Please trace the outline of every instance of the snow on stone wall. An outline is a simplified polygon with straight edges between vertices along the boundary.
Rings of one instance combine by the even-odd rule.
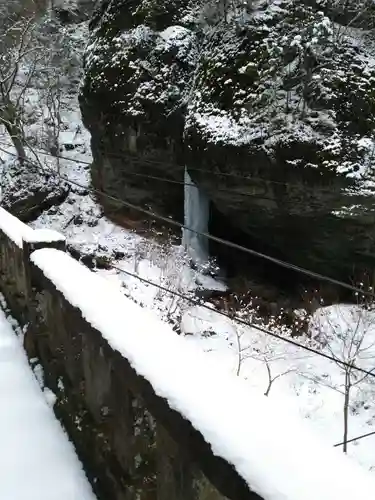
[[[63,252],[51,248],[34,251],[30,259],[65,297],[67,301],[81,312],[83,318],[102,335],[104,339],[128,361],[136,372],[150,382],[156,394],[168,401],[169,406],[188,419],[210,445],[214,454],[233,464],[239,475],[243,477],[251,489],[267,500],[333,500],[372,499],[375,488],[375,482],[371,475],[336,449],[327,446],[283,401],[271,400],[253,390],[236,376],[225,373],[217,363],[173,331],[171,327],[124,296],[114,284],[95,274]]]
[[[0,207],[0,230],[14,243],[21,249],[23,246],[23,242],[32,243],[49,243],[65,241],[65,237],[56,231],[47,229],[33,229],[8,212],[8,211]]]
[[[36,248],[51,247],[65,248],[65,240],[64,236],[55,231],[45,229],[39,230],[33,229],[24,223],[4,209],[0,207],[0,279],[2,280],[1,287],[9,306],[12,310],[14,315],[22,322],[28,322],[28,307],[27,262],[26,255]]]
[[[24,239],[29,237],[30,238],[32,237],[33,231],[31,228],[9,213],[9,212],[2,208],[0,208],[0,230],[9,237],[9,239],[19,247],[22,248]]]

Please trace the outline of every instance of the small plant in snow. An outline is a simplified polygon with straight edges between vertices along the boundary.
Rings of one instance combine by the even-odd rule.
[[[158,283],[166,289],[189,296],[193,296],[191,292],[192,278],[188,256],[182,250],[182,248],[177,248],[169,243],[161,245],[149,240],[144,240],[137,248],[134,258],[134,272],[140,275],[140,265],[143,260],[154,266],[159,274]],[[187,301],[181,297],[171,294],[164,290],[160,289],[154,298],[163,304],[163,316],[168,321],[173,320],[173,322],[181,316],[183,310],[187,305]]]
[[[368,374],[358,371],[356,366],[375,373],[375,313],[372,302],[364,296],[358,296],[358,301],[356,305],[346,305],[340,304],[318,310],[311,322],[311,330],[314,337],[322,346],[324,350],[334,358],[337,366],[343,374],[342,392],[344,396],[343,409],[343,451],[347,453],[347,446],[351,400],[353,389],[365,381],[372,382],[371,378]]]

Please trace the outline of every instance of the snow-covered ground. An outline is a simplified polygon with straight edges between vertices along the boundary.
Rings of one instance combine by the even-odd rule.
[[[375,486],[375,478],[338,450],[329,447],[294,410],[285,400],[268,398],[246,384],[245,380],[223,370],[218,359],[208,359],[199,346],[189,344],[186,338],[176,333],[168,324],[122,295],[119,288],[98,275],[63,252],[48,248],[35,251],[31,257],[33,262],[74,307],[78,309],[87,322],[100,332],[112,348],[124,356],[136,372],[150,382],[156,394],[165,399],[172,408],[188,419],[210,445],[214,454],[230,462],[253,490],[266,500],[330,500],[335,499],[350,500],[357,497],[363,500],[372,499]]]
[[[128,297],[171,323],[185,335],[188,342],[196,345],[210,358],[219,359],[223,371],[234,373],[246,381],[249,390],[256,390],[272,399],[286,401],[321,434],[330,446],[342,442],[344,433],[343,416],[345,386],[345,375],[340,365],[260,332],[253,328],[239,325],[199,306],[192,306],[185,300],[176,298],[115,269],[96,269],[101,275],[118,285]],[[59,231],[66,236],[68,245],[91,257],[100,257],[119,268],[133,273],[179,292],[192,294],[202,284],[208,288],[224,288],[223,284],[190,269],[186,256],[180,247],[167,244],[159,244],[116,225],[106,218],[94,198],[87,190],[73,186],[68,196],[61,205],[44,212],[31,225],[35,228],[47,228]],[[311,321],[310,331],[317,339],[298,338],[299,342],[334,354],[340,359],[349,358],[359,365],[371,370],[375,359],[375,316],[373,311],[362,312],[355,307],[339,306],[319,310]],[[360,380],[354,376],[350,397],[348,439],[375,430],[375,380],[370,377]],[[65,150],[63,154],[73,160],[91,161],[90,138],[81,122],[76,94],[69,93],[64,96],[62,121],[64,130],[60,137],[60,144],[74,144],[74,149]],[[369,470],[375,470],[374,436],[348,444],[348,453]],[[85,186],[90,186],[89,166],[74,161],[60,160],[60,173]],[[254,310],[243,311],[243,319],[259,321]],[[264,325],[288,337],[290,332],[275,325]],[[39,157],[54,169],[55,164],[51,157]],[[359,344],[360,348],[353,360],[351,347]],[[358,324],[362,325],[360,330],[364,335],[358,337]],[[5,135],[0,138],[1,143],[8,141]],[[2,158],[6,161],[6,153],[1,153]]]
[[[8,500],[95,500],[94,495],[73,447],[54,414],[49,404],[52,398],[50,393],[43,393],[30,367],[20,342],[1,308],[0,311],[0,476],[0,498]]]
[[[339,364],[267,335],[261,332],[234,323],[197,306],[184,315],[182,331],[189,334],[190,342],[200,345],[211,357],[220,358],[223,369],[237,373],[248,382],[249,387],[256,388],[263,393],[269,392],[269,397],[283,399],[296,408],[301,416],[308,420],[330,445],[343,442],[343,415],[345,384],[345,373]],[[320,309],[311,321],[311,334],[315,333],[316,327],[329,343],[323,347],[325,343],[309,342],[315,347],[330,355],[335,354],[338,360],[348,360],[355,350],[350,347],[351,338],[356,346],[363,339],[359,354],[353,357],[354,364],[370,371],[375,367],[375,312],[364,312],[351,306],[340,305]],[[375,430],[374,424],[375,410],[374,400],[375,386],[375,378],[353,371],[354,377],[350,403],[348,434],[349,439]],[[348,444],[348,453],[370,470],[374,470],[375,458],[373,447],[374,436]],[[309,345],[307,341],[300,338],[297,341]],[[359,322],[362,329],[355,330]]]

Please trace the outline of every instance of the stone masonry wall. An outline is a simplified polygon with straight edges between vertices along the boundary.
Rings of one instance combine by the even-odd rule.
[[[16,243],[11,240],[5,233],[0,230],[0,289],[13,313],[16,318],[23,323],[27,323],[27,281],[25,272],[24,253],[23,249],[18,247]]]
[[[127,360],[109,346],[99,331],[95,330],[30,260],[29,256],[34,247],[29,244],[20,249],[9,241],[0,229],[0,286],[12,311],[24,323],[29,323],[25,337],[25,347],[30,357],[38,357],[44,369],[46,383],[57,396],[55,412],[63,423],[75,445],[99,499],[112,500],[261,500],[259,496],[249,490],[244,481],[230,464],[214,454],[199,432],[185,418],[170,408],[166,400],[156,395],[150,383],[136,373]],[[38,248],[53,244],[38,242]]]

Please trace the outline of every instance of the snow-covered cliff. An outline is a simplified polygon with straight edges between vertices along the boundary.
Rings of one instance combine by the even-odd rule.
[[[191,177],[207,194],[220,217],[251,240],[264,242],[271,251],[298,264],[342,276],[352,273],[354,263],[365,268],[374,249],[372,233],[375,229],[372,210],[375,102],[374,98],[375,68],[371,39],[372,7],[367,8],[364,22],[363,5],[334,11],[323,3],[309,5],[295,0],[279,0],[239,3],[219,2],[201,3],[197,0],[166,1],[162,0],[108,0],[102,2],[91,23],[91,32],[85,59],[85,79],[80,98],[84,120],[91,133],[94,158],[93,177],[98,186],[131,201],[181,219],[183,206],[183,187],[136,178],[128,172],[140,172],[183,181],[185,163]],[[218,171],[251,178],[247,180],[218,175]],[[242,192],[228,194],[227,188]]]

